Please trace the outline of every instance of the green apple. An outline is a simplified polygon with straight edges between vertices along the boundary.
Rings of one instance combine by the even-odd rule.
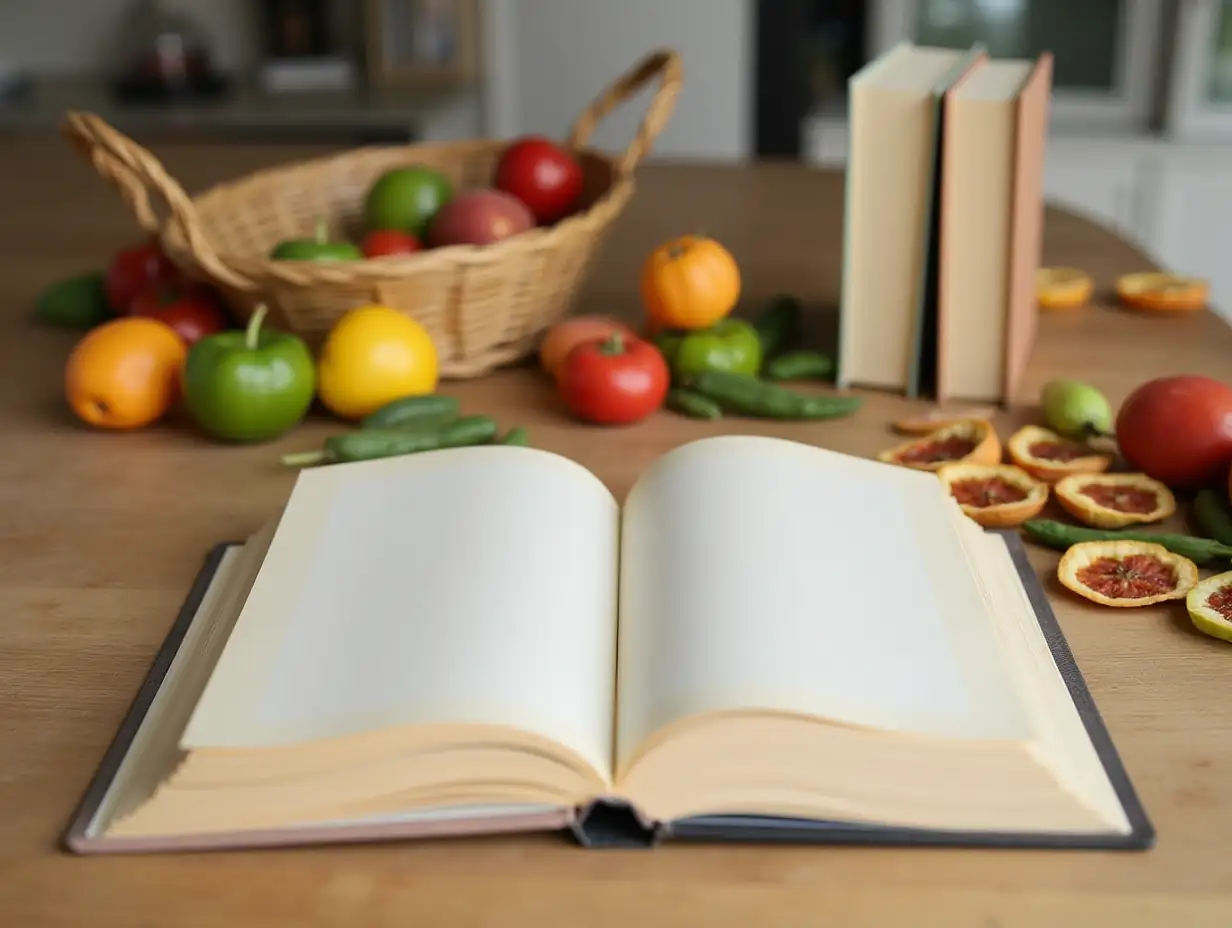
[[[452,196],[452,188],[448,178],[438,171],[422,166],[407,166],[389,170],[379,177],[369,190],[364,203],[363,215],[367,230],[400,230],[411,233],[423,240],[428,224],[438,211]]]
[[[316,381],[314,357],[307,344],[294,334],[263,328],[267,307],[261,304],[252,315],[245,330],[230,330],[206,336],[190,347],[183,370],[183,394],[187,408],[202,430],[213,437],[232,442],[256,442],[272,439],[291,429],[304,418],[314,399]]]
[[[363,259],[364,255],[359,247],[349,242],[329,240],[327,223],[324,218],[318,218],[315,224],[314,237],[305,239],[292,239],[280,243],[270,252],[270,258],[275,260],[316,261],[320,262]]]

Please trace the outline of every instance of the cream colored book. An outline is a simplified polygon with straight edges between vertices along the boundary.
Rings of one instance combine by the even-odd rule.
[[[684,444],[650,465],[621,503],[599,478],[572,460],[547,451],[508,446],[465,448],[304,471],[278,517],[240,545],[224,546],[171,636],[68,834],[77,852],[249,846],[571,827],[583,844],[651,842],[666,837],[1144,847],[1152,833],[1017,543],[968,521],[935,476],[769,437],[725,436]]]

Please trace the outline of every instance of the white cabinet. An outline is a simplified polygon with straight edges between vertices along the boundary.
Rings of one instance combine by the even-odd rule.
[[[1171,272],[1205,277],[1211,281],[1211,304],[1224,318],[1232,318],[1232,151],[1175,148],[1161,153],[1151,166],[1147,176],[1150,203],[1148,248],[1158,262]]]
[[[1073,138],[1054,133],[1048,140],[1043,186],[1045,199],[1102,225],[1135,242],[1142,240],[1143,195],[1141,178],[1144,150],[1138,143],[1126,140]],[[802,144],[807,162],[820,167],[840,168],[845,164],[847,152],[847,127],[844,118],[820,116],[806,120],[802,128]]]
[[[1134,242],[1142,241],[1143,192],[1140,178],[1142,171],[1142,155],[1131,145],[1125,143],[1103,142],[1098,143],[1060,138],[1049,139],[1046,156],[1043,187],[1046,200],[1091,220]]]

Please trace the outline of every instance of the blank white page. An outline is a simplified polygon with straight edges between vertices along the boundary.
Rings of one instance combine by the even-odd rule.
[[[675,720],[709,711],[761,708],[821,715],[848,723],[955,737],[1023,737],[1029,733],[977,584],[963,555],[949,499],[935,476],[772,438],[726,436],[689,443],[664,457],[636,484],[625,504],[622,555],[618,729],[618,764],[656,729]]]
[[[265,746],[341,736],[399,724],[469,723],[514,726],[534,731],[577,751],[604,776],[611,769],[618,522],[617,503],[603,484],[578,464],[548,452],[510,446],[485,446],[321,468],[300,475],[260,572],[183,740],[186,747]]]

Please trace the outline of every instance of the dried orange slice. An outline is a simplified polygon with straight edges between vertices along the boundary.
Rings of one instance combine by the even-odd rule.
[[[1209,295],[1209,282],[1201,278],[1182,276],[1159,272],[1141,272],[1118,277],[1116,284],[1116,292],[1124,304],[1135,309],[1149,311],[1191,311],[1205,308]]]
[[[1093,282],[1089,275],[1077,268],[1065,267],[1038,268],[1036,275],[1037,304],[1043,309],[1070,309],[1082,307],[1089,302],[1093,289]]]
[[[1114,607],[1134,607],[1183,598],[1198,584],[1198,569],[1194,562],[1154,543],[1127,541],[1093,541],[1074,544],[1063,555],[1057,569],[1058,580],[1067,588],[1091,601]]]
[[[1014,464],[1041,480],[1053,483],[1069,475],[1103,473],[1112,464],[1112,456],[1095,451],[1085,444],[1068,439],[1053,431],[1035,425],[1027,425],[1015,432],[1007,442],[1006,449]]]
[[[1210,577],[1200,582],[1189,591],[1186,597],[1186,606],[1192,624],[1200,631],[1210,636],[1232,642],[1232,572],[1224,572]]]
[[[1143,474],[1133,473],[1083,474],[1066,477],[1056,483],[1054,490],[1058,501],[1067,512],[1089,525],[1100,528],[1114,529],[1136,524],[1155,522],[1166,518],[1176,511],[1176,499],[1166,485]]]
[[[942,466],[937,473],[967,516],[984,527],[1005,527],[1016,526],[1038,514],[1047,502],[1048,486],[1017,466],[998,464],[990,465],[967,463],[955,463]]]
[[[990,407],[977,408],[956,410],[933,409],[918,416],[910,417],[895,421],[893,425],[894,430],[904,434],[923,435],[968,419],[988,419],[997,411]]]
[[[997,464],[1001,458],[1000,440],[990,423],[983,419],[965,419],[943,427],[924,436],[883,451],[878,454],[878,460],[923,470],[936,471],[943,465],[960,462],[987,464]]]

